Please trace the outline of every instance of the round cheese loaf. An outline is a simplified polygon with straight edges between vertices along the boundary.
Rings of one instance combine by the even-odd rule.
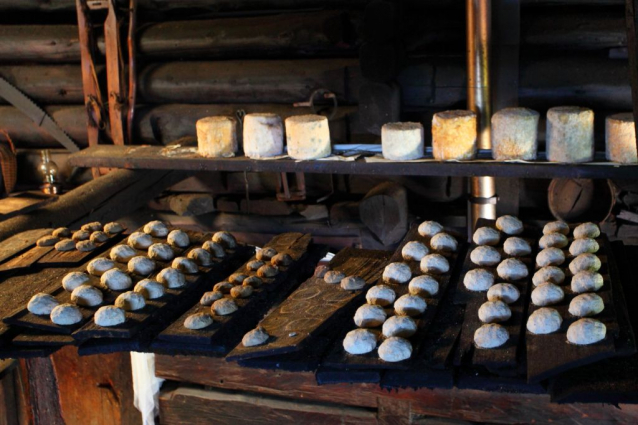
[[[326,157],[331,154],[331,149],[330,132],[327,118],[319,115],[299,115],[289,117],[285,120],[286,136],[289,156],[294,159],[305,160],[317,159]]]
[[[282,120],[278,115],[271,113],[253,113],[245,115],[243,122],[243,148],[246,156],[252,158],[266,158],[281,155],[283,152],[283,140],[284,132]]]
[[[547,113],[546,135],[547,159],[552,162],[571,163],[579,163],[592,161],[594,152],[594,114],[592,110],[587,108],[570,106],[563,106],[559,107],[550,108]]]
[[[539,117],[539,113],[530,109],[521,107],[512,107],[503,109],[494,114],[491,119],[492,127],[491,131],[492,149],[492,157],[496,160],[535,160],[537,152],[537,138]]]
[[[435,113],[432,120],[432,139],[433,155],[436,160],[467,160],[475,158],[477,150],[477,118],[474,112],[466,110],[452,110]]]
[[[242,345],[246,347],[258,346],[264,344],[268,340],[270,336],[262,326],[258,326],[257,328],[252,330],[245,334],[242,340]]]
[[[606,160],[621,163],[634,163],[638,162],[636,144],[636,137],[633,114],[631,113],[621,113],[607,117],[606,122]]]
[[[238,148],[237,136],[236,133],[237,122],[234,118],[225,116],[213,116],[200,119],[196,123],[196,128],[198,144],[198,152],[201,156],[208,157],[233,157]]]
[[[415,321],[411,317],[407,316],[402,316],[396,315],[387,319],[384,323],[382,327],[382,332],[384,337],[388,338],[393,337],[397,337],[408,338],[415,334],[417,330],[417,326]]]
[[[547,334],[552,333],[558,330],[562,323],[562,318],[558,311],[552,308],[543,307],[536,310],[529,316],[526,327],[528,331],[534,334]]]
[[[377,344],[377,334],[367,329],[356,329],[349,332],[343,340],[343,347],[346,352],[356,355],[369,353],[375,349]]]
[[[412,160],[421,158],[424,154],[424,131],[423,127],[420,123],[412,122],[396,122],[383,125],[381,133],[383,158],[400,161],[405,160]]]
[[[412,351],[412,344],[407,340],[400,337],[390,337],[383,341],[379,347],[378,352],[380,359],[389,362],[398,362],[410,358]]]

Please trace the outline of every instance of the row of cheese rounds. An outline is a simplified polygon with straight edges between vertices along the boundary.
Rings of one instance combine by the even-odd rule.
[[[329,156],[331,152],[331,142],[328,119],[320,115],[301,115],[288,117],[285,121],[285,131],[288,154],[291,158],[301,160],[317,159]],[[246,114],[243,120],[243,149],[246,156],[252,158],[267,158],[282,155],[284,147],[284,127],[281,117],[275,114],[267,113]],[[199,119],[196,124],[198,144],[198,153],[205,157],[233,157],[238,151],[237,120],[228,116],[213,116]]]
[[[594,153],[594,114],[591,109],[568,106],[549,108],[547,115],[546,144],[547,160],[562,163],[592,162]],[[503,109],[492,116],[491,123],[492,157],[496,160],[535,160],[537,156],[539,113],[530,109],[517,107]],[[476,158],[477,150],[477,117],[474,112],[465,110],[454,110],[435,113],[432,122],[432,148],[434,158],[438,160],[470,160]],[[383,157],[392,160],[414,160],[424,157],[424,131],[421,123],[405,122],[385,124],[382,128],[382,141]],[[622,113],[606,117],[606,156],[609,161],[623,163],[637,163],[636,140],[633,115],[629,113]]]

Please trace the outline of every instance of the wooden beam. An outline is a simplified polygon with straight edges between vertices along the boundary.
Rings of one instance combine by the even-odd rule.
[[[11,218],[0,223],[0,241],[20,232],[34,228],[67,226],[72,224],[76,226],[89,221],[100,221],[105,222],[117,219],[141,207],[165,189],[187,177],[189,173],[165,171],[138,171],[118,170],[107,175],[96,179],[60,196],[56,202],[45,206],[26,215]]]
[[[123,80],[123,64],[122,47],[120,39],[120,23],[115,8],[115,0],[108,0],[108,10],[106,19],[104,23],[105,51],[106,59],[108,104],[109,110],[110,135],[114,145],[124,145],[124,111],[126,108],[126,99]]]

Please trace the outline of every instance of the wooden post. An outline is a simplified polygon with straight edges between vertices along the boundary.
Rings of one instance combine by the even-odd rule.
[[[122,79],[122,60],[118,18],[115,8],[114,0],[108,0],[108,14],[104,26],[106,58],[108,99],[109,109],[110,133],[114,144],[119,145],[124,145],[123,112],[125,108],[125,98]]]

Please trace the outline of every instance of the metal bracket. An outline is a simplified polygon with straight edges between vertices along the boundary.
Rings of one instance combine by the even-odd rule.
[[[280,201],[300,201],[306,199],[305,174],[302,172],[295,173],[295,186],[291,188],[288,178],[288,173],[282,172],[279,177],[279,187],[277,193],[277,199]]]
[[[317,106],[315,103],[315,99],[319,97],[325,99],[332,99],[332,108],[330,112],[327,116],[328,120],[332,120],[336,115],[338,108],[338,103],[337,96],[332,92],[324,88],[320,88],[312,92],[310,96],[308,101],[300,102],[293,103],[293,107],[310,107],[313,113],[318,114],[325,110],[318,110]]]

